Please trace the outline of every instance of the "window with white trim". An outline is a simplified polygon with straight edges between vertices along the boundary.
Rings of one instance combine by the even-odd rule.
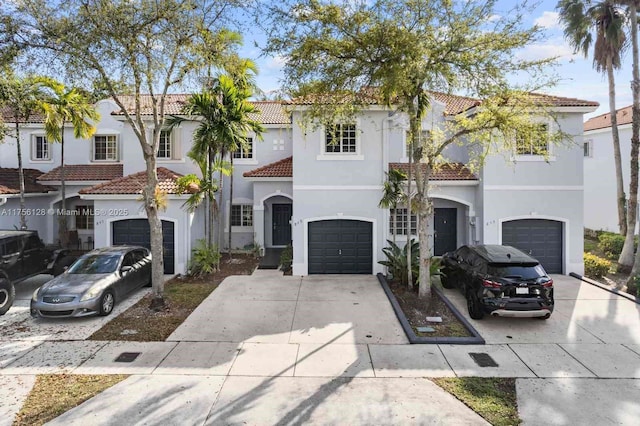
[[[93,206],[89,205],[76,205],[75,210],[76,210],[75,219],[76,230],[90,230],[94,229],[94,213]]]
[[[51,160],[50,144],[47,140],[46,136],[42,135],[34,135],[32,139],[31,156],[32,161],[46,161]]]
[[[533,125],[528,131],[516,131],[516,154],[524,156],[545,156],[549,154],[549,126],[543,123]]]
[[[118,152],[117,135],[95,135],[94,138],[94,150],[93,161],[118,161]]]
[[[239,146],[237,150],[233,152],[233,159],[253,159],[253,138],[248,137],[244,146]]]
[[[591,140],[586,140],[583,145],[584,153],[584,157],[593,157],[593,141]]]
[[[160,134],[160,138],[158,147],[157,158],[160,159],[169,159],[173,158],[173,153],[172,132],[169,130],[161,130]]]
[[[412,212],[410,220],[408,220],[407,213],[408,213],[407,208],[399,208],[395,209],[390,209],[389,222],[389,233],[397,235],[407,235],[409,228],[409,223],[411,228],[411,235],[417,235],[417,215]]]
[[[231,210],[231,226],[238,226],[249,227],[253,226],[253,206],[249,204],[238,204],[236,205],[232,205]]]
[[[355,123],[337,123],[339,124],[327,125],[325,128],[325,153],[331,154],[335,153],[346,154],[357,154],[357,129]]]

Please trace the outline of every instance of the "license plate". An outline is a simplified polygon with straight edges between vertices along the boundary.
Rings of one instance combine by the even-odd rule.
[[[529,289],[527,288],[516,288],[516,294],[529,294]]]

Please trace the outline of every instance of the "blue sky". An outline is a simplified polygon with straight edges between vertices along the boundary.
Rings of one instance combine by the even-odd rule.
[[[593,68],[591,58],[585,59],[580,55],[575,55],[563,36],[562,29],[557,20],[556,5],[558,0],[542,0],[531,15],[527,17],[527,24],[531,25],[535,23],[543,27],[546,35],[544,42],[529,47],[522,54],[529,58],[559,57],[559,66],[555,69],[562,81],[546,92],[557,95],[580,98],[599,102],[600,106],[597,111],[587,116],[599,115],[608,111],[608,84],[604,75],[596,72]],[[241,51],[242,55],[256,60],[260,71],[258,78],[259,87],[266,92],[277,90],[282,73],[283,59],[278,57],[260,57],[260,49],[253,46],[255,41],[262,42],[264,36],[255,28],[254,33],[244,32],[245,44]],[[632,100],[630,87],[631,75],[631,55],[629,51],[624,59],[622,68],[616,72],[617,109],[631,104]],[[497,7],[497,15],[510,9],[514,1],[502,0]]]

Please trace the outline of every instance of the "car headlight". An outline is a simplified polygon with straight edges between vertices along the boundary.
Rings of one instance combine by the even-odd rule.
[[[32,300],[37,301],[38,296],[40,289],[41,288],[37,288],[33,293],[32,296]]]
[[[102,290],[102,288],[98,286],[93,286],[95,287],[92,287],[84,293],[80,300],[84,301],[96,298],[100,293]]]

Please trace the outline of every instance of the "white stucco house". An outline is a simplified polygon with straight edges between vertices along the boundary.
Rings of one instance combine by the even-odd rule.
[[[584,124],[584,226],[589,229],[619,232],[617,205],[617,194],[613,142],[611,131],[611,113],[605,113],[588,119]],[[617,110],[616,115],[618,126],[624,187],[625,194],[629,198],[631,134],[632,112],[632,105]]]
[[[266,129],[261,141],[251,134],[252,150],[234,153],[234,199],[229,200],[228,183],[224,183],[224,200],[232,205],[231,216],[227,215],[229,204],[223,206],[224,230],[233,229],[232,249],[256,243],[265,248],[294,245],[293,274],[300,275],[323,273],[355,273],[370,274],[382,271],[383,249],[394,228],[398,241],[406,241],[407,235],[416,231],[415,220],[398,219],[391,227],[389,210],[378,207],[386,172],[391,168],[407,168],[406,121],[385,106],[369,105],[353,122],[341,123],[337,142],[321,127],[313,131],[299,123],[305,105],[275,102],[255,102],[261,113],[256,116]],[[547,146],[547,156],[533,155],[526,147],[490,156],[481,170],[473,174],[466,166],[470,156],[465,146],[451,146],[444,154],[449,163],[433,177],[434,221],[434,255],[438,255],[464,244],[485,243],[512,244],[534,254],[551,273],[582,272],[583,186],[583,155],[582,136],[583,114],[594,111],[598,103],[570,98],[543,96],[558,117],[549,127],[557,125],[574,139],[560,146]],[[138,197],[144,181],[144,162],[138,142],[115,103],[107,100],[96,103],[101,116],[97,132],[90,140],[75,140],[70,128],[65,133],[67,207],[75,211],[67,226],[78,235],[78,244],[85,248],[127,243],[148,245],[148,225]],[[203,235],[204,209],[189,212],[182,206],[188,195],[177,194],[176,178],[187,173],[197,173],[197,168],[187,157],[195,124],[185,123],[163,137],[158,156],[158,173],[162,188],[168,195],[168,208],[160,214],[163,222],[166,273],[186,273],[191,250]],[[37,229],[46,242],[56,242],[58,224],[51,213],[60,206],[60,145],[49,143],[44,136],[43,126],[36,116],[32,123],[22,123],[21,142],[25,168],[29,169],[27,190],[28,228]],[[0,229],[18,227],[16,140],[8,137],[0,147]],[[453,115],[468,112],[479,105],[476,100],[433,92],[433,108],[423,122],[426,130]],[[178,115],[188,95],[169,95],[167,112]]]

